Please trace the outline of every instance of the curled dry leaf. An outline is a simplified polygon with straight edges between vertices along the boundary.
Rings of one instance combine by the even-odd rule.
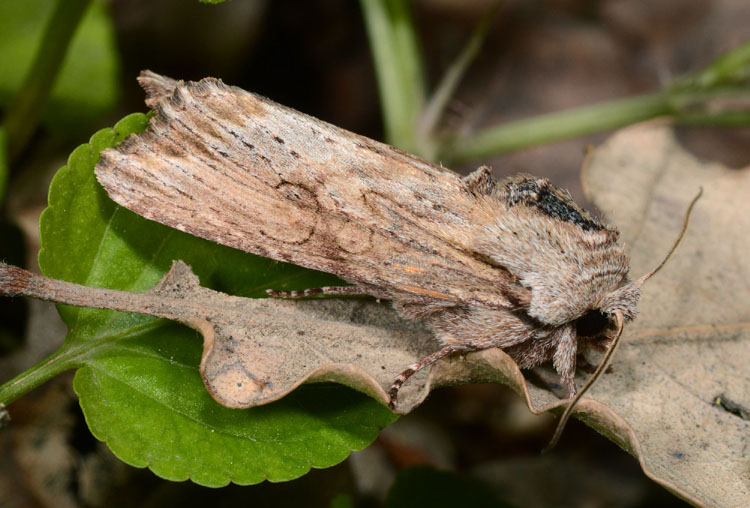
[[[370,300],[320,300],[292,301],[235,297],[201,287],[198,279],[184,262],[176,261],[167,275],[152,290],[138,293],[88,287],[51,279],[0,262],[0,293],[12,296],[22,295],[70,305],[133,312],[171,319],[185,324],[199,331],[204,337],[204,349],[200,369],[206,388],[220,404],[233,408],[248,408],[278,400],[304,382],[337,382],[359,390],[387,404],[389,399],[385,392],[404,367],[435,350],[435,338],[413,321],[402,320],[389,307]],[[501,381],[510,374],[518,384],[523,379],[514,362],[501,351],[487,351],[480,356],[493,359],[490,363],[460,358],[442,363],[438,369],[416,373],[402,391],[397,412],[406,413],[423,401],[433,386],[471,381],[475,379]]]
[[[204,336],[204,350],[200,369],[207,388],[216,400],[227,407],[246,408],[278,400],[305,381],[333,381],[349,385],[386,403],[388,399],[384,390],[404,365],[414,361],[434,347],[432,336],[412,323],[398,319],[390,309],[373,301],[351,300],[290,301],[235,297],[201,287],[198,279],[184,262],[176,261],[167,275],[151,290],[141,293],[94,288],[51,279],[0,263],[0,294],[28,296],[70,305],[134,312],[175,320],[198,330]]]

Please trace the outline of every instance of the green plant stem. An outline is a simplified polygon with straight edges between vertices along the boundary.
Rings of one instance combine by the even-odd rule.
[[[659,116],[671,115],[676,123],[695,125],[747,126],[750,119],[748,108],[750,76],[750,43],[745,43],[721,56],[705,69],[693,75],[675,81],[660,92],[613,101],[535,117],[488,128],[473,135],[463,137],[457,136],[443,145],[440,160],[452,163],[478,159],[531,146],[614,129]]]
[[[419,151],[416,136],[416,124],[424,102],[425,88],[421,54],[418,47],[409,8],[409,3],[405,0],[360,0],[371,49],[378,84],[386,141],[402,149],[415,153]]]
[[[673,109],[669,94],[662,92],[639,96],[548,114],[511,122],[495,127],[491,127],[472,136],[455,139],[445,147],[440,160],[449,160],[453,163],[473,160],[549,142],[562,140],[613,129],[659,116],[673,114]]]
[[[74,34],[92,0],[58,0],[46,26],[45,31],[33,62],[18,93],[6,114],[5,123],[9,161],[14,160],[23,149],[34,131],[41,117],[57,75]]]
[[[25,394],[61,373],[76,366],[76,361],[72,358],[76,356],[74,351],[64,345],[52,354],[41,361],[0,386],[0,402],[6,406]]]
[[[734,111],[734,112],[695,114],[691,114],[679,115],[676,120],[680,125],[705,126],[728,127],[746,127],[750,125],[750,111]]]
[[[439,147],[439,141],[435,134],[439,122],[448,104],[453,97],[458,86],[470,64],[474,61],[480,50],[489,30],[490,24],[499,4],[495,4],[483,17],[481,21],[472,34],[466,45],[444,74],[439,84],[430,98],[422,114],[417,127],[417,138],[422,148],[422,156],[430,160],[435,160]]]

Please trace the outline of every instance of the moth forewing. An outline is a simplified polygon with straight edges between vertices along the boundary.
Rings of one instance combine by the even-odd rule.
[[[343,130],[210,78],[195,84],[161,80],[162,85],[177,84],[171,95],[153,84],[156,78],[150,73],[145,78],[156,113],[146,132],[104,152],[97,168],[97,177],[115,201],[146,217],[221,244],[338,275],[347,280],[380,290],[379,296],[392,298],[399,293],[506,308],[510,303],[492,286],[508,274],[475,258],[469,249],[446,241],[470,214],[473,197],[456,174],[384,145]]]
[[[146,131],[103,153],[96,169],[97,177],[114,201],[146,217],[206,239],[260,255],[335,274],[356,285],[364,293],[391,300],[402,316],[423,320],[444,347],[405,370],[390,390],[395,404],[399,386],[414,372],[451,353],[501,347],[525,369],[552,360],[570,394],[575,393],[574,371],[578,346],[577,323],[627,283],[628,261],[617,242],[618,230],[600,223],[576,205],[569,196],[544,180],[524,175],[497,183],[485,167],[465,178],[396,149],[336,127],[210,77],[196,83],[183,83],[145,71],[139,79],[156,114]]]

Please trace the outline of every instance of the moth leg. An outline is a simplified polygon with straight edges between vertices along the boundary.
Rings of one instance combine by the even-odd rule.
[[[286,291],[281,291],[270,289],[266,290],[267,295],[272,298],[299,298],[317,295],[364,295],[368,294],[362,287],[356,286],[332,286],[330,287],[312,288],[304,290]]]
[[[595,370],[597,366],[591,364],[582,354],[577,357],[577,368],[588,374],[592,374]]]
[[[451,344],[408,366],[393,382],[389,391],[389,408],[394,409],[398,399],[398,392],[407,379],[417,372],[427,367],[446,356],[459,352],[464,353],[480,349],[486,349],[486,346],[475,346],[456,344]]]
[[[557,335],[558,344],[553,355],[553,365],[555,369],[561,377],[562,384],[567,387],[568,391],[569,397],[573,397],[577,392],[574,376],[575,375],[577,351],[577,340],[573,326],[564,326],[559,331]]]
[[[579,354],[577,360],[577,364],[576,368],[579,369],[588,374],[593,374],[596,369],[597,365],[591,363],[581,354]],[[605,371],[605,373],[610,374],[614,372],[613,368],[610,364]]]

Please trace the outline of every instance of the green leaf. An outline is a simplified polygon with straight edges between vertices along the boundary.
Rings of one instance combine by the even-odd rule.
[[[391,144],[408,152],[422,155],[416,136],[417,121],[424,105],[426,87],[422,56],[417,41],[414,23],[410,12],[411,4],[408,0],[359,0],[368,36],[377,80],[384,124],[386,141]]]
[[[64,133],[70,133],[70,127],[84,126],[112,108],[116,102],[119,92],[118,79],[119,61],[115,41],[114,28],[106,3],[95,0],[84,17],[74,37],[51,94],[44,119],[45,125]],[[55,0],[5,0],[0,3],[0,107],[7,107],[18,91],[39,47],[47,22],[53,11]]]
[[[339,385],[308,385],[279,402],[247,410],[226,409],[214,401],[204,388],[198,370],[202,347],[201,337],[189,328],[161,319],[141,315],[60,306],[60,312],[69,330],[63,349],[49,362],[80,367],[73,382],[91,432],[129,465],[151,468],[158,476],[174,480],[189,479],[208,486],[290,480],[306,473],[310,467],[329,467],[343,460],[351,450],[365,448],[395,416],[374,400]],[[173,259],[181,259],[190,264],[204,286],[244,296],[262,296],[264,288],[297,289],[338,283],[335,277],[265,259],[202,240],[144,219],[113,203],[96,181],[93,171],[100,151],[145,128],[148,116],[136,113],[123,119],[112,129],[101,130],[71,154],[68,165],[59,171],[50,186],[49,206],[42,215],[40,227],[42,244],[38,263],[46,276],[92,286],[138,291],[153,287],[169,268]]]
[[[474,508],[513,508],[513,505],[497,500],[488,487],[476,480],[446,471],[440,471],[424,466],[417,466],[399,472],[387,496],[384,504],[385,508],[411,508],[445,506],[470,506]]]
[[[328,508],[354,508],[354,502],[351,496],[347,494],[342,493],[336,495],[331,501]]]

